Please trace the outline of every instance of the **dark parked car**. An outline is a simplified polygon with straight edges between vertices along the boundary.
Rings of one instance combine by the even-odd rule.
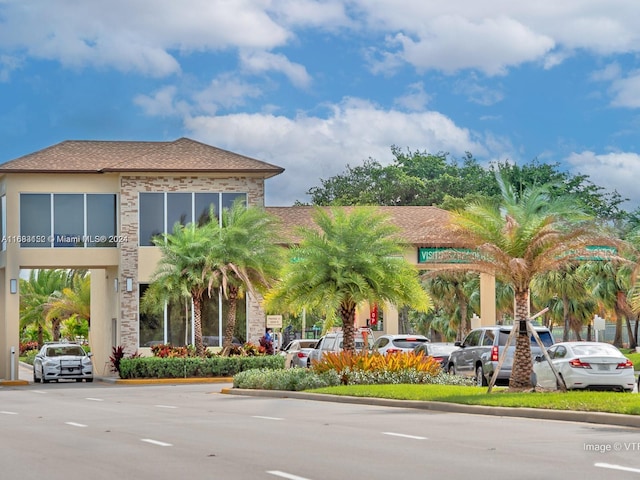
[[[487,326],[478,328],[471,331],[462,342],[455,342],[460,348],[451,353],[447,366],[447,371],[451,374],[457,374],[474,378],[479,386],[486,386],[499,362],[501,356],[512,328],[509,324],[501,326]],[[497,382],[503,382],[508,381],[511,375],[516,339],[514,338],[507,350],[505,358],[497,377]],[[555,343],[549,328],[539,326],[534,328],[546,349]],[[543,354],[532,334],[531,337],[531,347],[532,359],[541,354]]]
[[[430,356],[441,364],[442,368],[446,371],[450,355],[455,350],[461,348],[453,343],[437,342],[424,342],[415,347],[413,351],[417,354],[422,354],[426,356]]]

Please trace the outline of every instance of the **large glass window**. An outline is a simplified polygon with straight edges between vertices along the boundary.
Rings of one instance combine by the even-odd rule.
[[[139,346],[144,347],[150,347],[156,344],[167,343],[176,346],[185,346],[193,343],[193,318],[191,304],[186,305],[184,301],[170,304],[166,307],[164,313],[156,314],[148,314],[140,313],[139,320]],[[223,299],[221,312],[219,308],[218,292],[214,292],[213,298],[205,298],[203,303],[202,320],[202,333],[205,345],[216,347],[221,346],[224,336],[224,329],[227,323],[228,301]],[[236,322],[233,336],[243,344],[247,338],[247,310],[245,298],[237,301]],[[140,301],[148,288],[149,284],[140,284]]]
[[[168,233],[172,233],[176,222],[183,226],[192,222],[192,193],[168,193],[167,196],[167,222],[166,222]]]
[[[152,238],[165,232],[164,215],[164,193],[141,193],[139,199],[140,204],[139,209],[139,223],[140,235],[139,237],[141,246],[153,246]]]
[[[115,237],[117,233],[117,220],[116,216],[117,212],[116,196],[111,194],[87,194],[86,199],[87,225],[87,246],[104,246],[111,247],[118,246]]]
[[[116,246],[117,222],[117,194],[43,194],[20,193],[20,247],[49,247]]]
[[[50,247],[50,237],[52,233],[51,194],[20,194],[20,227],[21,247]]]
[[[55,247],[82,247],[84,244],[84,194],[53,194],[54,204],[53,214],[54,220],[54,230],[53,234]]]
[[[175,223],[185,225],[192,222],[202,225],[208,221],[211,208],[218,219],[221,208],[229,208],[237,198],[241,198],[246,204],[247,193],[195,193],[173,192],[159,193],[141,192],[139,198],[139,212],[140,246],[153,246],[152,237],[164,233],[172,233]]]

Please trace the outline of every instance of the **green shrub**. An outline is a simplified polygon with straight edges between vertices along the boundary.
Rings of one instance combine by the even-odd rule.
[[[258,368],[275,369],[283,369],[285,358],[279,355],[259,356],[248,357],[238,356],[230,357],[214,356],[209,358],[193,357],[169,357],[165,358],[153,357],[123,358],[120,362],[120,377],[124,379],[143,378],[150,378],[229,377],[246,370]]]
[[[298,368],[293,369],[273,370],[261,368],[244,371],[235,375],[233,380],[235,388],[275,390],[296,391],[340,385],[340,380],[338,374],[334,371],[330,371],[322,373],[317,373],[311,370]]]

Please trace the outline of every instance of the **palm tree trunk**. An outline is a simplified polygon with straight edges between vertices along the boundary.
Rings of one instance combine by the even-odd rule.
[[[528,300],[529,302],[528,290],[519,291],[515,290],[516,316],[516,321],[513,328],[518,328],[518,332],[516,336],[516,341],[513,365],[511,376],[509,382],[509,388],[519,390],[531,388],[532,361],[531,356],[531,348],[529,334],[527,329],[528,313]]]
[[[350,302],[342,304],[340,314],[341,314],[343,334],[343,350],[354,352],[355,350],[355,304]]]
[[[238,291],[237,287],[229,287],[228,292],[228,297],[229,305],[227,315],[227,323],[225,329],[223,344],[223,350],[228,350],[232,345],[232,341],[234,333],[235,328],[237,305]]]
[[[193,295],[192,300],[193,298],[194,330],[194,338],[196,350],[196,354],[199,356],[204,356],[205,350],[202,337],[202,305],[203,307],[202,297],[198,295]]]

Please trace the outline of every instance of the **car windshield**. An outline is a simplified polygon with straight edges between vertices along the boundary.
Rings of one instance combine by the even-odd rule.
[[[429,351],[431,355],[447,355],[451,353],[453,351],[460,348],[454,345],[430,345]]]
[[[63,356],[84,356],[85,354],[84,350],[79,346],[59,346],[57,347],[51,347],[47,348],[47,352],[46,353],[48,357]]]
[[[402,348],[412,349],[421,344],[426,342],[426,339],[412,338],[406,338],[402,339],[394,339],[392,342],[395,347]]]
[[[536,331],[539,337],[545,347],[549,347],[554,344],[553,337],[549,331]],[[510,328],[504,330],[500,330],[499,345],[502,346],[506,345],[507,340],[511,332]],[[530,341],[532,346],[537,346],[537,343],[534,337],[531,334]],[[511,346],[515,346],[515,338],[511,341]]]
[[[616,348],[612,346],[608,345],[577,345],[572,347],[573,351],[576,356],[615,356],[622,357],[621,352]]]

